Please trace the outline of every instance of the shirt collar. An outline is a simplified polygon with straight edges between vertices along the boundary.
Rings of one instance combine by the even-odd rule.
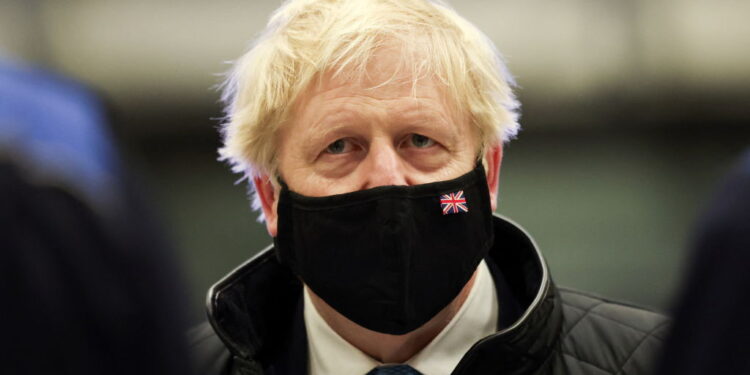
[[[458,363],[471,346],[484,337],[496,332],[499,308],[494,284],[486,263],[482,261],[479,266],[476,280],[466,300],[456,314],[444,329],[424,348],[406,363],[422,373],[432,375],[448,374]],[[383,364],[367,355],[346,341],[331,329],[312,304],[307,290],[304,294],[304,312],[305,324],[308,340],[310,375],[326,374],[337,375],[365,374],[373,368]]]

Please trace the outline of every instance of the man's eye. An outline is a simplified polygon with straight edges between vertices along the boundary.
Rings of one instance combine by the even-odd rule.
[[[351,147],[347,141],[348,140],[343,139],[339,139],[328,145],[325,151],[328,153],[333,154],[340,154],[345,152],[349,150]]]
[[[419,148],[427,148],[434,145],[435,141],[428,137],[418,134],[413,134],[410,138],[410,142],[412,146]]]

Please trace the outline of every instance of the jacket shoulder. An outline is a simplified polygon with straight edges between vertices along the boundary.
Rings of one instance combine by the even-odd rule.
[[[212,326],[208,322],[204,322],[191,329],[188,333],[188,339],[190,343],[193,360],[197,375],[220,375],[229,374],[230,364],[232,356],[229,351],[215,332]]]
[[[580,370],[572,373],[623,374],[649,374],[655,357],[659,353],[669,327],[670,320],[664,315],[638,307],[610,300],[575,290],[560,288],[564,319],[560,351],[567,368]]]

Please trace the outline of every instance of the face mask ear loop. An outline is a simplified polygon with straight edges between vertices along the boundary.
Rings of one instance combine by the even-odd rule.
[[[475,163],[474,170],[478,169],[481,164],[482,168],[486,173],[487,167],[486,169],[485,161],[482,154],[480,153],[475,159]]]
[[[289,187],[280,175],[281,174],[276,174],[271,180],[272,184],[274,183],[278,184],[282,191],[283,190],[289,191]]]
[[[281,176],[278,170],[269,177],[269,182],[270,181],[272,185],[277,185],[280,187],[279,192],[279,197],[276,198],[281,200],[281,196],[286,194],[290,191],[287,184]],[[277,249],[275,252],[276,258],[279,263],[284,263],[281,254]],[[277,233],[277,237],[274,237],[274,245],[275,247],[278,235]]]

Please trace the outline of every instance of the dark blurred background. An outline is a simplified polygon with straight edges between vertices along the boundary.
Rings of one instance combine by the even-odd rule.
[[[452,2],[456,10],[489,35],[504,55],[520,86],[517,91],[523,105],[521,137],[507,146],[501,176],[499,212],[517,221],[537,239],[557,282],[666,311],[681,275],[692,223],[718,179],[750,141],[750,22],[750,2],[737,0],[524,1],[466,0]],[[163,0],[0,0],[0,56],[25,61],[74,77],[96,91],[109,104],[114,131],[136,179],[148,192],[179,252],[191,285],[192,318],[196,321],[203,316],[203,299],[208,286],[271,241],[249,206],[245,186],[233,184],[239,178],[217,161],[219,102],[215,88],[230,61],[240,56],[280,2],[276,0],[167,1]]]

